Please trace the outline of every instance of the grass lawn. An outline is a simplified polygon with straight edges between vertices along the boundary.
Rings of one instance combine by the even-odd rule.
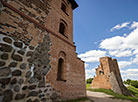
[[[89,88],[91,84],[86,84],[86,89],[90,89]]]
[[[120,94],[115,93],[111,90],[105,89],[93,89],[87,88],[87,90],[97,92],[102,92],[107,94],[110,95],[114,96],[114,98],[122,99],[126,100],[130,100],[134,102],[138,102],[138,98],[129,96],[125,96]],[[131,91],[134,96],[136,95],[137,97],[138,93],[138,89],[133,89],[135,88],[131,87],[127,89],[131,90]],[[89,86],[89,85],[88,84],[88,86]]]
[[[136,97],[138,98],[138,88],[136,88],[132,86],[129,86],[127,87],[130,92]]]

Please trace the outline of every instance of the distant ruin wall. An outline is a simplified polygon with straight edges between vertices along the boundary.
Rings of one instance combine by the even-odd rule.
[[[102,57],[104,58],[100,58],[100,65],[96,70],[96,76],[93,81],[91,87],[94,88],[101,88],[110,89],[114,91],[116,93],[122,94],[125,95],[131,95],[129,91],[127,89],[123,84],[123,82],[121,78],[121,76],[117,62],[117,60],[115,59],[113,59],[109,57]]]
[[[57,92],[51,87],[50,83],[46,83],[46,77],[45,77],[49,71],[51,67],[50,64],[50,56],[49,54],[51,43],[48,32],[29,20],[25,17],[21,16],[19,12],[14,12],[17,10],[16,9],[21,11],[25,14],[32,17],[32,19],[42,24],[43,24],[43,20],[44,20],[49,11],[49,6],[44,6],[47,8],[41,8],[41,2],[44,0],[35,0],[36,3],[26,0],[13,0],[9,0],[7,4],[4,0],[1,0],[0,3],[0,102],[49,102],[56,101],[58,96],[59,96]],[[49,5],[49,0],[46,1],[45,4]],[[24,4],[29,2],[29,5]],[[47,12],[45,11],[43,10],[47,10]]]

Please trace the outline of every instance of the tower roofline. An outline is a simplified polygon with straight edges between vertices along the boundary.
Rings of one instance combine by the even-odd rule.
[[[78,6],[77,2],[74,0],[67,0],[71,3],[72,7],[73,10],[77,8]]]

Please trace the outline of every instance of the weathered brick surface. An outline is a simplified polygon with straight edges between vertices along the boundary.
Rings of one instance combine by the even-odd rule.
[[[98,66],[98,68],[96,70],[96,76],[93,81],[91,85],[92,88],[98,88],[111,89],[115,92],[121,94],[127,95],[131,95],[129,91],[127,89],[123,84],[123,82],[121,78],[121,75],[119,69],[118,64],[116,59],[113,59],[109,57],[102,57],[104,58],[100,58],[100,66]]]

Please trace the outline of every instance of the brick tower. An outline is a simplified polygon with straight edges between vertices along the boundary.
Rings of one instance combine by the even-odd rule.
[[[78,7],[77,2],[76,4],[75,0],[52,0],[51,3],[51,10],[48,15],[47,19],[45,21],[45,26],[49,28],[50,31],[51,29],[50,38],[52,43],[51,52],[50,50],[51,58],[51,69],[47,76],[46,77],[47,82],[50,82],[52,86],[53,87],[57,90],[61,92],[61,96],[64,98],[70,98],[85,97],[86,93],[85,86],[85,75],[84,62],[78,58],[75,49],[76,51],[76,47],[73,42],[73,10]]]

